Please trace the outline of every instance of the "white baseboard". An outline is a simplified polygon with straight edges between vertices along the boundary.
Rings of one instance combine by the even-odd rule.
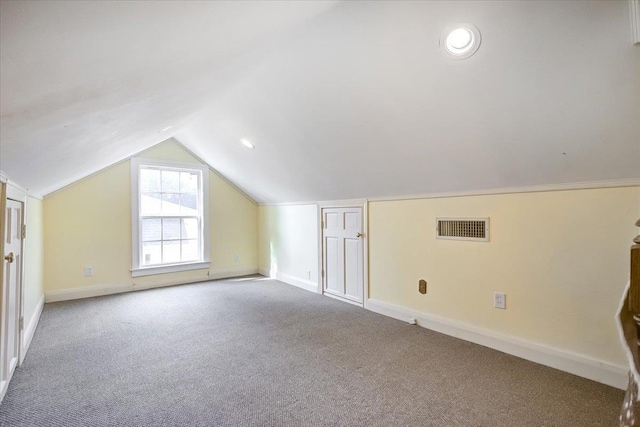
[[[294,276],[284,273],[280,272],[276,272],[275,279],[284,283],[289,284],[308,291],[312,292],[317,293],[318,288],[317,284],[308,280],[298,278]],[[259,269],[259,274],[267,277],[271,277],[270,273],[267,269]]]
[[[628,367],[614,364],[583,355],[529,341],[481,328],[461,322],[454,321],[404,307],[375,300],[369,299],[366,307],[371,311],[400,320],[409,322],[414,318],[419,326],[494,349],[509,354],[582,377],[624,390],[627,386],[628,378]]]
[[[45,301],[45,296],[43,292],[37,304],[35,310],[30,319],[23,333],[23,344],[21,352],[20,365],[22,363],[30,346],[32,340],[41,315],[44,307]]]
[[[295,277],[281,272],[276,272],[276,280],[289,284],[308,291],[312,292],[317,293],[317,284],[307,280],[301,279]]]
[[[172,281],[153,283],[118,285],[102,285],[88,286],[80,288],[74,288],[45,292],[45,298],[46,302],[54,302],[71,300],[101,296],[164,287],[215,280],[232,278],[258,274],[258,269],[248,269],[244,270],[228,271],[211,274],[207,277],[177,281]]]

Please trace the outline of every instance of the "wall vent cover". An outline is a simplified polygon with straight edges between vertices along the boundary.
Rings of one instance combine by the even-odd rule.
[[[436,239],[459,240],[476,241],[489,242],[489,217],[475,218],[461,218],[439,217],[436,220]]]

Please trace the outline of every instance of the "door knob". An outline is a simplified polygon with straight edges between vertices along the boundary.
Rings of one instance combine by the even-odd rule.
[[[361,237],[362,235],[362,234],[358,232],[356,235],[356,237]]]
[[[14,261],[14,253],[12,252],[8,254],[10,255],[7,255],[3,258],[9,263],[13,263]]]

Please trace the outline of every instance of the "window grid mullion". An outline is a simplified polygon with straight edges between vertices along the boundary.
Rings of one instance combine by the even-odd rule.
[[[161,264],[164,264],[164,218],[161,218],[161,237],[160,248],[161,256],[160,261],[161,259]]]
[[[197,175],[197,191],[198,215],[191,215],[171,214],[162,213],[158,215],[149,214],[143,215],[138,214],[140,231],[139,236],[140,248],[139,259],[142,260],[144,256],[143,246],[145,242],[143,240],[142,224],[145,219],[159,219],[161,228],[160,233],[160,240],[147,241],[160,243],[160,265],[165,264],[164,243],[170,241],[177,242],[180,246],[179,250],[180,262],[181,264],[184,258],[183,247],[183,241],[197,241],[200,255],[200,259],[202,259],[204,249],[203,210],[203,182],[204,178],[201,171],[192,171],[187,169],[171,168],[147,168],[158,170],[160,174],[159,191],[138,191],[139,196],[145,195],[160,194],[160,213],[163,209],[164,200],[163,196],[167,194],[175,195],[179,198],[178,205],[182,211],[182,172],[188,172]],[[165,219],[179,219],[180,234],[179,239],[166,240],[164,233]],[[163,174],[168,170],[178,172],[178,191],[165,192],[163,185]],[[185,219],[196,219],[199,231],[199,237],[196,239],[184,239],[182,227]],[[139,170],[146,169],[141,167]],[[140,204],[140,196],[138,200]]]

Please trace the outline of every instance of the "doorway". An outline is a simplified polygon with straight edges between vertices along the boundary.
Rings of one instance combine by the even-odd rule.
[[[366,272],[365,265],[365,232],[363,210],[363,206],[347,206],[343,207],[321,207],[321,235],[322,255],[321,268],[322,294],[343,300],[364,307],[365,295]]]
[[[2,254],[3,269],[2,280],[2,291],[0,295],[0,381],[0,390],[5,391],[8,384],[19,362],[20,355],[22,295],[21,289],[22,283],[22,239],[24,203],[19,201],[7,198],[3,214],[4,236],[4,250]]]

